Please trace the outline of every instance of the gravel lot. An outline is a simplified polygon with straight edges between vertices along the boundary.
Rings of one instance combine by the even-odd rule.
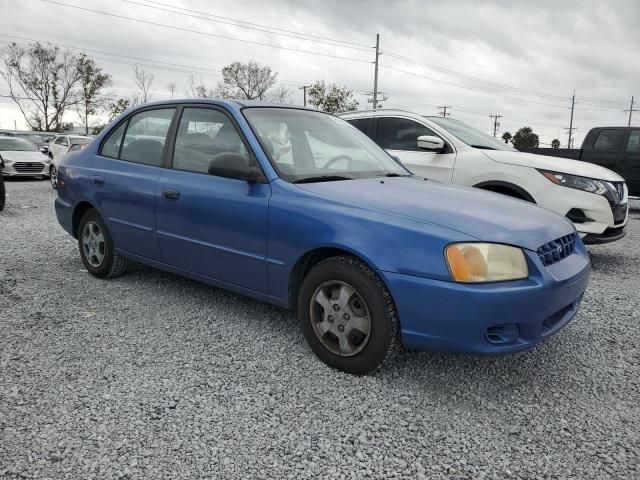
[[[640,292],[640,210],[633,210],[626,239],[614,245],[592,247],[593,276],[579,315],[564,331],[531,352],[500,358],[477,358],[403,351],[388,367],[373,376],[355,377],[333,371],[316,360],[307,347],[293,315],[287,311],[142,266],[134,266],[124,277],[110,281],[95,280],[82,268],[75,242],[58,226],[52,206],[54,194],[47,181],[7,181],[8,207],[0,216],[0,478],[150,478],[452,478],[456,479],[547,478],[640,478]]]

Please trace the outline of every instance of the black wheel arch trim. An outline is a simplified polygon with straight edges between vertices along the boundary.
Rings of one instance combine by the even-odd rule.
[[[487,189],[487,187],[494,187],[507,188],[512,190],[520,195],[525,200],[535,204],[536,202],[532,195],[529,194],[526,190],[519,186],[515,184],[509,182],[501,181],[487,181],[479,183],[473,186],[476,188]]]

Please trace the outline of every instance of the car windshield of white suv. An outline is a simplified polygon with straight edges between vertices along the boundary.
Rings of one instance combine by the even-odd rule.
[[[282,178],[290,182],[305,183],[378,177],[407,176],[409,172],[365,135],[342,119],[325,113],[294,109],[254,107],[244,109],[243,113],[259,138],[264,149],[269,156],[272,164]]]
[[[37,147],[32,143],[26,140],[18,138],[5,138],[0,140],[0,151],[39,151]]]
[[[472,147],[480,149],[512,151],[518,151],[505,143],[481,131],[471,127],[457,120],[440,117],[426,117],[431,121],[444,129],[464,143]]]
[[[90,143],[93,141],[93,138],[81,137],[70,137],[70,144],[77,144],[82,145]]]

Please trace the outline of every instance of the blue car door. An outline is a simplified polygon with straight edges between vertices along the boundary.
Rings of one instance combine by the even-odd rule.
[[[163,262],[177,268],[262,293],[267,293],[267,228],[268,206],[271,190],[268,183],[250,183],[244,180],[220,177],[209,174],[209,167],[222,155],[233,153],[251,161],[249,150],[232,118],[223,110],[213,106],[190,106],[181,109],[172,155],[172,168],[163,171],[157,187],[157,212],[158,236]]]
[[[167,144],[166,140],[176,108],[167,106],[139,112],[122,122],[107,138],[102,145],[95,166],[90,173],[89,181],[94,191],[93,196],[102,215],[108,225],[117,249],[125,252],[158,261],[162,260],[157,238],[155,211],[157,183],[161,175],[163,161]]]

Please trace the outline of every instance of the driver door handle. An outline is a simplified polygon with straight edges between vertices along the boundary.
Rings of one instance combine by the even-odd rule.
[[[180,196],[180,192],[179,191],[174,189],[166,188],[167,189],[162,189],[161,193],[161,197],[165,200],[170,201],[176,201],[178,200]]]

